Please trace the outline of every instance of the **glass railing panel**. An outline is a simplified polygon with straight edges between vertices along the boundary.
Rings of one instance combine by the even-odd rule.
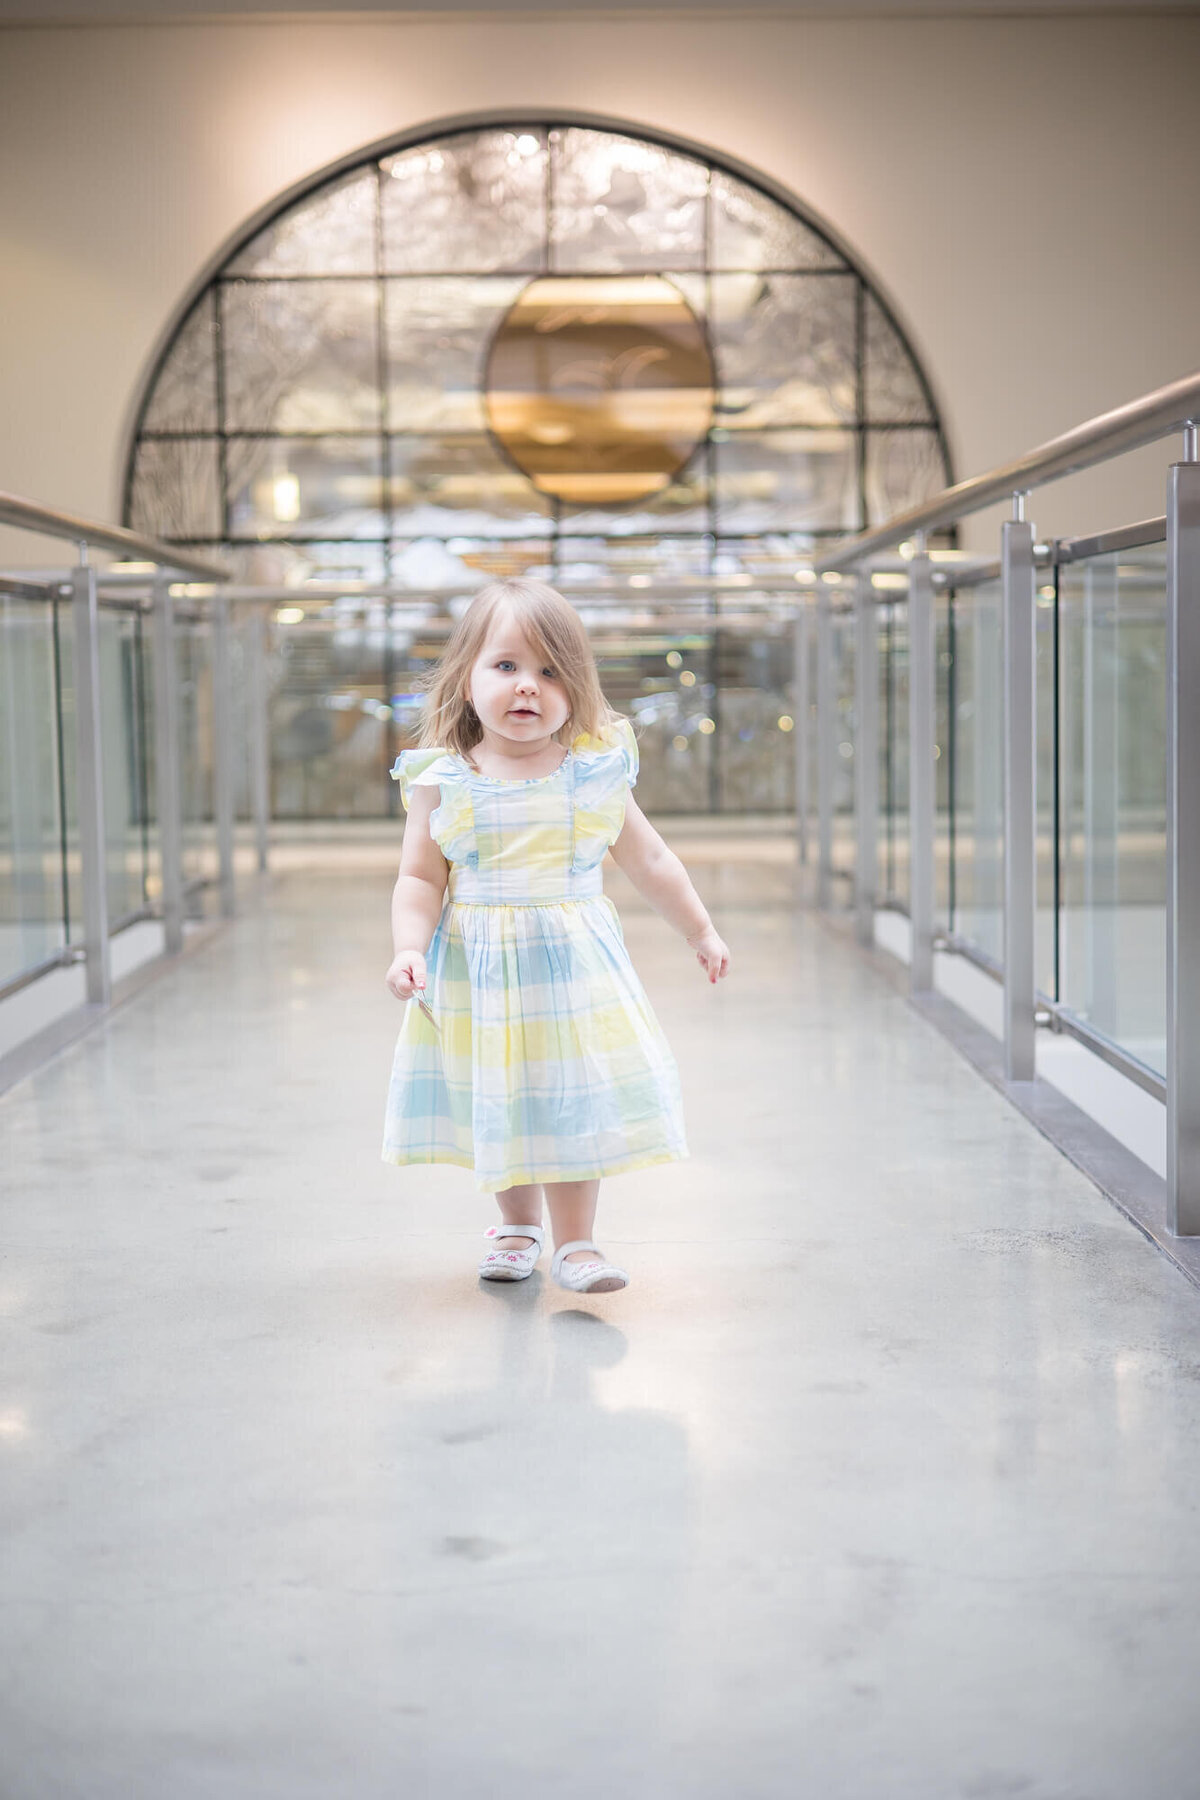
[[[46,962],[67,944],[67,921],[61,809],[60,722],[55,665],[55,607],[51,601],[28,601],[0,595],[0,984]]]
[[[211,627],[207,622],[177,617],[174,635],[179,709],[179,762],[182,868],[188,912],[203,913],[202,884],[215,882],[219,873],[214,810],[213,708]]]
[[[992,581],[959,590],[955,596],[954,841],[954,931],[999,963],[1003,956],[1003,902],[1002,619],[1000,582]]]
[[[644,810],[661,813],[707,813],[720,808],[723,779],[720,742],[749,707],[737,704],[727,719],[717,701],[718,664],[739,665],[736,651],[715,628],[715,616],[705,602],[639,619],[635,611],[625,618],[610,608],[590,610],[585,620],[598,664],[604,693],[616,711],[632,719],[639,740],[640,768],[637,793]],[[730,779],[736,787],[744,783],[746,768],[736,757]]]
[[[832,616],[832,643],[835,704],[835,727],[833,737],[832,821],[832,865],[835,878],[839,878],[834,897],[838,903],[849,903],[856,864],[855,749],[857,736],[855,698],[857,621],[853,609],[835,610]]]
[[[149,765],[146,699],[149,682],[141,615],[136,608],[103,606],[98,617],[101,725],[105,815],[107,900],[110,924],[114,926],[143,907],[148,897],[151,849],[149,796]]]
[[[909,865],[909,802],[908,609],[906,600],[880,605],[880,752],[879,801],[882,826],[879,871],[882,898],[907,909],[910,902]]]
[[[950,593],[934,593],[935,666],[934,821],[934,922],[937,929],[949,929],[953,910],[953,771],[954,625],[953,598]]]
[[[1055,758],[1057,639],[1057,596],[1055,571],[1038,571],[1035,613],[1035,704],[1036,708],[1035,771],[1035,983],[1038,993],[1057,999],[1056,931],[1056,813]]]
[[[1166,915],[1166,640],[1165,551],[1158,545],[1101,556],[1063,567],[1059,572],[1061,893],[1060,944],[1061,1000],[1070,1010],[1155,1071],[1165,1073]]]

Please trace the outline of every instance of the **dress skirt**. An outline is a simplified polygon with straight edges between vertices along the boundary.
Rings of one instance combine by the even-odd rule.
[[[448,902],[429,949],[427,995],[436,1020],[432,1025],[414,1001],[409,1003],[396,1046],[388,1099],[383,1156],[390,1164],[447,1163],[471,1168],[485,1192],[517,1185],[598,1178],[687,1156],[677,1066],[626,950],[617,911],[605,896],[516,905]]]

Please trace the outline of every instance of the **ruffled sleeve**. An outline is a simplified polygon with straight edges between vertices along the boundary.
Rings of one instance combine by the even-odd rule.
[[[588,869],[598,864],[623,827],[627,794],[637,781],[639,766],[638,746],[630,721],[620,717],[607,724],[594,736],[581,735],[571,744],[575,759],[575,870]]]
[[[439,802],[429,817],[430,834],[448,861],[458,863],[471,862],[475,854],[474,825],[469,786],[463,765],[442,748],[405,750],[399,754],[390,772],[392,779],[399,782],[402,802],[407,812],[410,808],[413,788],[432,787],[440,790]]]

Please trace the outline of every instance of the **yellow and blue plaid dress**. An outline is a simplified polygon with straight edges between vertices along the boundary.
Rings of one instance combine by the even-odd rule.
[[[601,1177],[687,1156],[676,1065],[626,950],[616,909],[602,893],[601,862],[623,825],[626,797],[639,768],[636,742],[628,721],[617,720],[598,738],[577,738],[560,768],[547,777],[511,780],[478,775],[459,756],[442,750],[404,751],[392,770],[407,808],[414,785],[440,789],[429,829],[450,866],[447,898],[428,953],[428,996],[436,1024],[410,1002],[399,1034],[389,1091],[383,1157],[390,1164],[450,1163],[474,1169],[480,1188],[495,1192],[519,1184]]]

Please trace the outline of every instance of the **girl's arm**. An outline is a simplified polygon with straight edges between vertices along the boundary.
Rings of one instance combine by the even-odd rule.
[[[655,828],[648,822],[631,794],[627,797],[624,826],[610,849],[615,861],[642,895],[689,943],[712,983],[725,975],[729,965],[729,949],[718,935],[680,859],[671,851]]]
[[[394,956],[385,978],[388,988],[400,999],[409,999],[415,990],[423,990],[426,982],[425,955],[440,915],[447,882],[448,864],[429,833],[429,819],[440,798],[437,787],[413,787],[404,836],[399,872],[392,896],[391,910]]]

